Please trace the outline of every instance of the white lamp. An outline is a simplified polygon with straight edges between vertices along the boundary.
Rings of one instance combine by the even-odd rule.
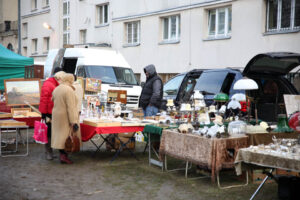
[[[234,84],[233,89],[236,90],[254,90],[258,89],[258,84],[252,79],[245,77],[243,77],[243,78],[239,80]],[[255,104],[255,111],[256,125],[258,122],[257,113],[256,102]],[[250,118],[250,114],[249,111],[250,112],[248,108],[248,106],[247,104],[248,114],[248,122]],[[247,95],[246,98],[249,98]]]
[[[253,90],[258,89],[258,87],[257,83],[253,80],[246,77],[243,77],[243,78],[239,80],[234,84],[233,89],[236,90]]]

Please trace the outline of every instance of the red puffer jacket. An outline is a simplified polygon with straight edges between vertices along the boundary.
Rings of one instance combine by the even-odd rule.
[[[54,77],[50,77],[52,78],[49,78],[44,82],[42,87],[41,90],[40,103],[39,107],[39,111],[44,114],[52,114],[52,110],[54,105],[52,99],[52,93],[53,91],[59,84]]]

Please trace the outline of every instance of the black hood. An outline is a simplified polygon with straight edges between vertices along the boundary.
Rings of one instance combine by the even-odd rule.
[[[150,78],[157,74],[156,71],[155,66],[152,64],[149,65],[145,67],[144,66],[144,70],[145,74],[147,71],[149,74],[149,76]]]
[[[270,53],[258,54],[249,61],[244,70],[243,73],[244,76],[258,74],[264,74],[281,75],[285,75],[287,74],[296,67],[300,65],[300,54],[296,53],[286,52],[274,52]]]

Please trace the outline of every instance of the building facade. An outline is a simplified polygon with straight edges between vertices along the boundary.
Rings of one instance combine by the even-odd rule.
[[[0,0],[0,43],[7,48],[15,52],[18,52],[18,1],[16,0],[9,0],[11,1],[4,0]]]
[[[22,55],[34,57],[36,61],[45,61],[48,50],[54,48],[60,48],[67,44],[77,47],[102,48],[111,48],[122,52],[137,75],[144,79],[143,67],[149,64],[154,64],[159,74],[166,80],[174,74],[197,68],[205,69],[230,67],[242,69],[253,56],[261,52],[282,51],[300,52],[300,0],[163,0],[154,0],[148,1],[130,0],[23,0],[21,8],[22,22]]]

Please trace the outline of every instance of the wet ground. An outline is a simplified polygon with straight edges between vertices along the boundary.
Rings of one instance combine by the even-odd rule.
[[[25,157],[4,157],[0,158],[0,199],[10,200],[41,199],[99,199],[103,200],[114,199],[150,199],[191,200],[195,199],[204,200],[223,199],[221,200],[245,199],[249,199],[258,185],[252,183],[247,186],[243,187],[219,190],[216,184],[211,183],[210,178],[185,180],[183,171],[179,171],[171,173],[167,172],[162,172],[160,168],[148,165],[148,153],[143,154],[144,143],[137,143],[136,147],[136,151],[139,161],[135,160],[128,152],[124,152],[111,164],[109,163],[115,152],[108,152],[104,149],[93,156],[95,148],[90,142],[84,143],[81,152],[69,156],[75,163],[71,165],[66,165],[60,164],[58,158],[52,161],[45,160],[44,155],[44,149],[42,145],[34,143],[31,138],[29,146],[29,155]],[[277,199],[277,185],[273,182],[265,185],[256,198],[265,200],[272,199]],[[234,171],[222,172],[221,177],[222,184],[235,184],[242,181],[235,176]],[[169,167],[174,167],[181,163],[175,160],[171,160]],[[199,176],[192,167],[191,177]],[[24,147],[20,144],[20,153],[24,152]],[[59,156],[56,150],[55,155]]]

